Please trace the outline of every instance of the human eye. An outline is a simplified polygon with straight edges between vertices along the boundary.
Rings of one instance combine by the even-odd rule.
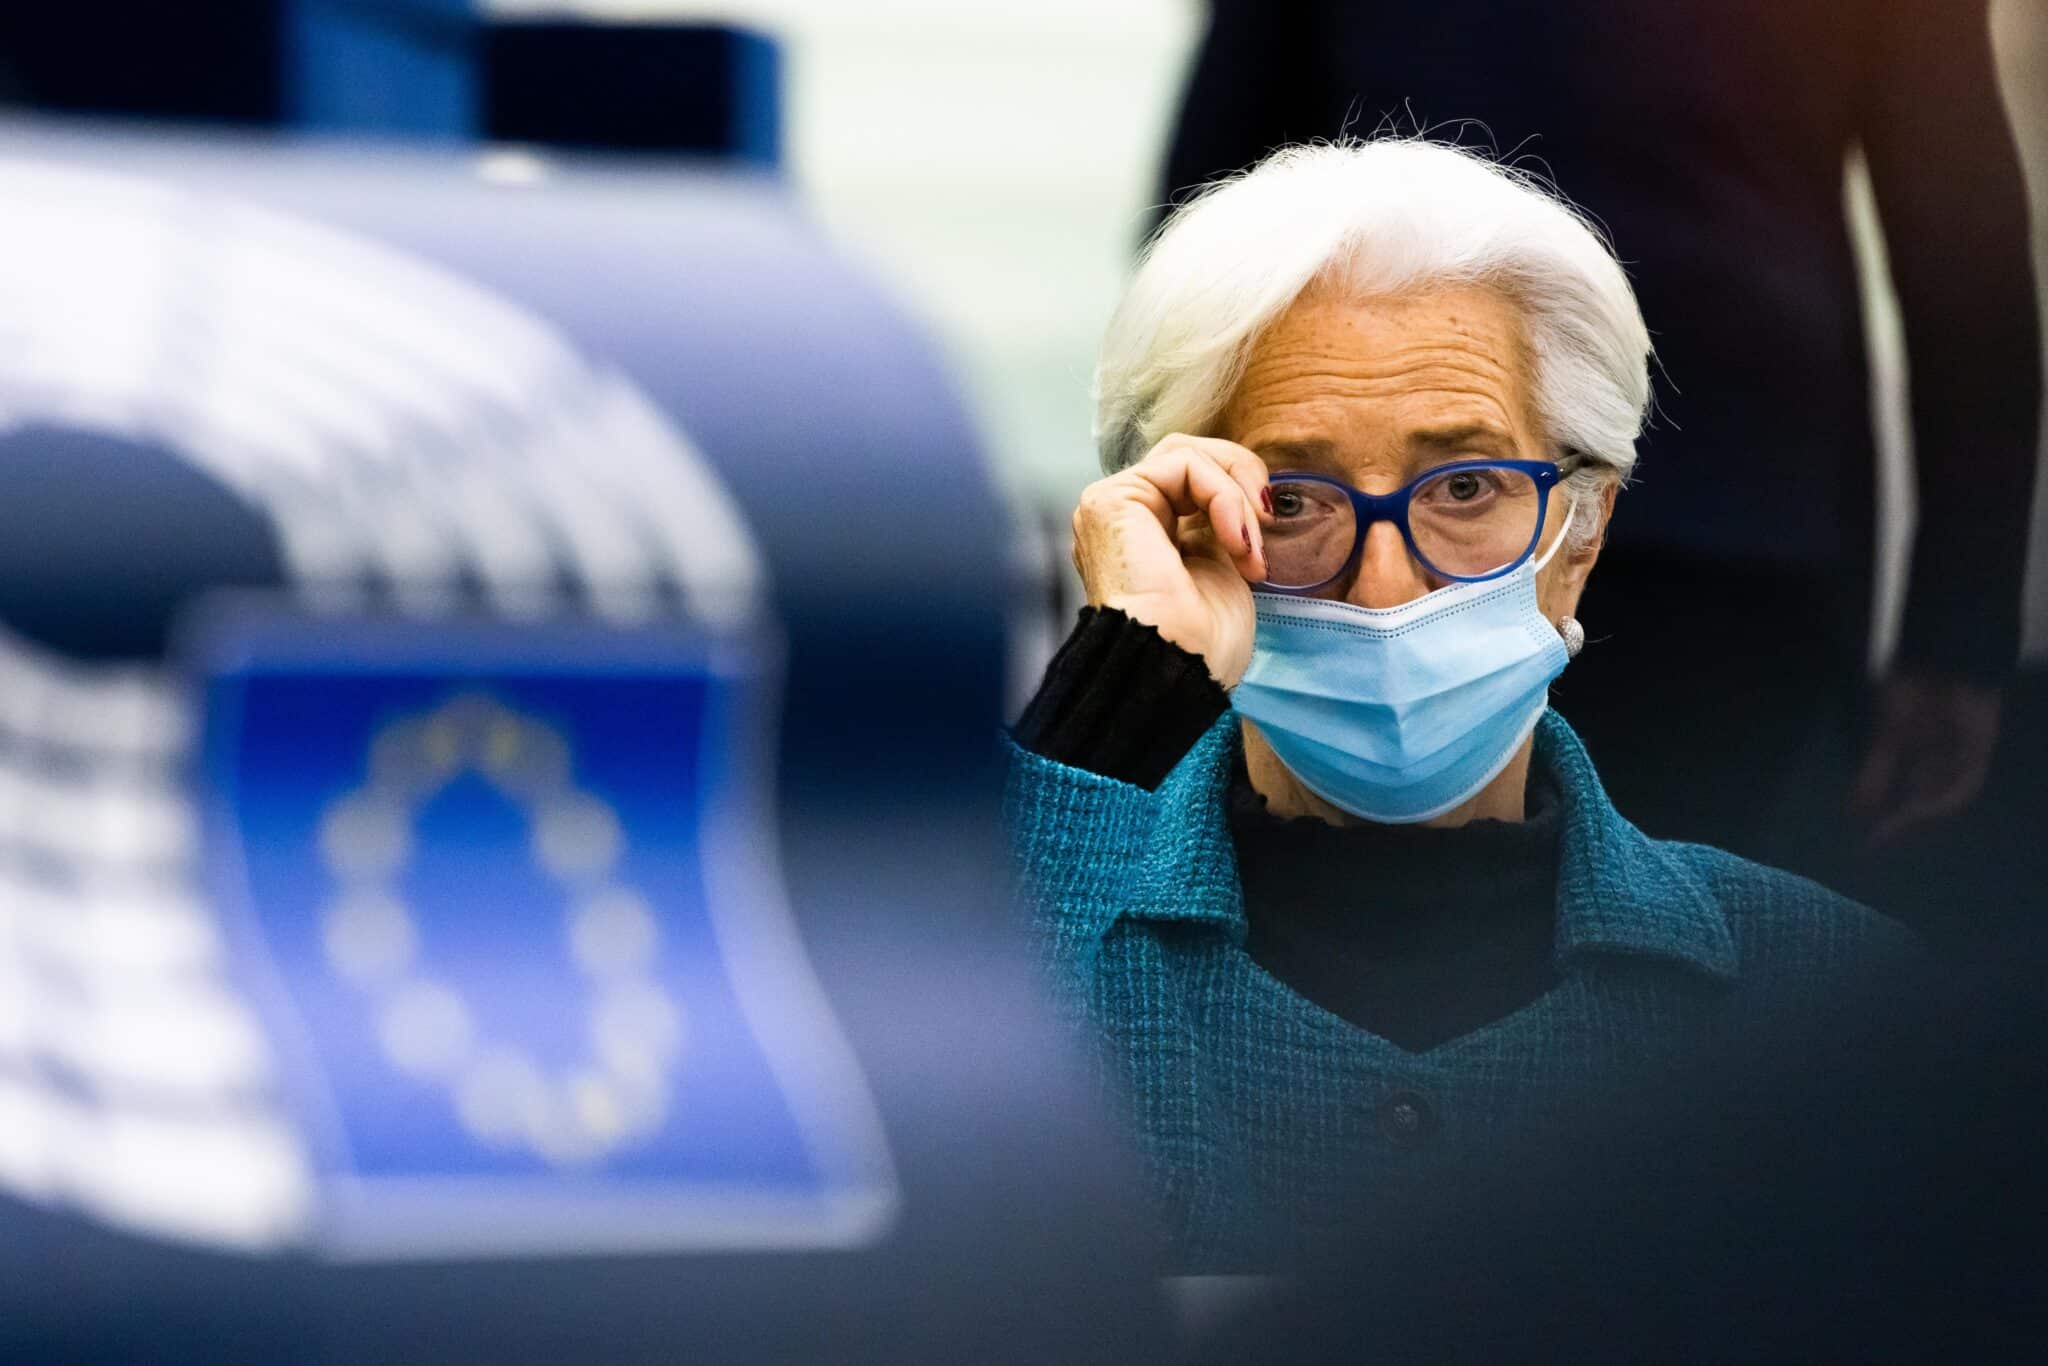
[[[1449,470],[1427,480],[1417,492],[1424,500],[1446,506],[1480,506],[1501,494],[1503,477],[1502,471],[1486,467]]]
[[[1330,487],[1305,481],[1295,482],[1276,480],[1269,485],[1275,523],[1299,526],[1315,522],[1335,515],[1344,501],[1342,495]]]

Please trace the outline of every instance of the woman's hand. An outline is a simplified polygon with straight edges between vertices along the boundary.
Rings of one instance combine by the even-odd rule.
[[[1169,435],[1136,464],[1087,487],[1073,517],[1074,559],[1091,605],[1114,608],[1157,629],[1165,639],[1204,658],[1211,676],[1225,688],[1235,685],[1247,667],[1252,649],[1254,616],[1250,585],[1266,578],[1260,521],[1270,518],[1266,466],[1252,451],[1224,439]]]

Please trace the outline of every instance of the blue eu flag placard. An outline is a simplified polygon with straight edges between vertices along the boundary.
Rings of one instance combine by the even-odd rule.
[[[781,892],[767,807],[774,652],[752,636],[519,628],[226,621],[204,649],[208,876],[231,925],[236,972],[276,1041],[284,1101],[310,1152],[312,1243],[336,1255],[372,1257],[851,1245],[878,1238],[893,1216],[896,1190],[881,1128],[855,1059],[808,965]]]

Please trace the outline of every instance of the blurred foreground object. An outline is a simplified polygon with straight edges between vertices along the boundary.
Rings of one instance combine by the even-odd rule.
[[[1120,1161],[1016,951],[1002,898],[993,743],[1004,671],[1004,522],[958,408],[920,340],[817,240],[763,175],[555,163],[531,154],[419,155],[231,137],[168,140],[16,123],[0,137],[0,1277],[0,1355],[9,1360],[671,1360],[1142,1360],[1159,1313]]]
[[[482,140],[693,154],[772,166],[780,145],[780,49],[767,35],[725,23],[569,16],[564,8],[466,0],[222,0],[171,9],[147,0],[98,0],[89,6],[17,5],[0,10],[0,101],[51,113],[134,116],[456,141]]]

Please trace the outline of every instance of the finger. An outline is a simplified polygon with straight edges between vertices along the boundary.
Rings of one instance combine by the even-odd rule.
[[[1230,566],[1237,572],[1244,572],[1244,557],[1240,551],[1235,557],[1204,515],[1192,515],[1181,519],[1175,540],[1184,560],[1206,559]]]
[[[1183,519],[1182,529],[1176,539],[1184,561],[1207,560],[1226,567],[1238,577],[1253,585],[1265,582],[1268,577],[1268,570],[1261,557],[1255,564],[1241,555],[1233,557],[1204,518]]]
[[[1215,456],[1204,450],[1195,452],[1190,463],[1190,473],[1200,479],[1209,521],[1239,572],[1249,581],[1261,581],[1265,576],[1263,533],[1258,518],[1258,492],[1247,489],[1241,479]],[[1199,473],[1205,464],[1213,474],[1208,477]]]
[[[1244,525],[1252,547],[1252,555],[1232,554],[1230,559],[1242,577],[1251,583],[1262,583],[1269,577],[1263,542],[1263,523],[1272,520],[1267,468],[1261,459],[1247,448],[1223,439],[1201,438],[1197,451],[1214,461],[1245,495]]]
[[[1201,437],[1174,434],[1161,440],[1147,459],[1192,452],[1207,456],[1222,468],[1244,490],[1254,509],[1263,514],[1268,498],[1269,473],[1265,463],[1256,453],[1237,443],[1223,438]],[[1260,520],[1270,520],[1270,514],[1264,514]],[[1145,468],[1142,460],[1136,468]]]
[[[1256,522],[1263,523],[1272,521],[1269,486],[1270,474],[1265,461],[1254,452],[1238,443],[1221,438],[1189,438],[1199,450],[1216,460],[1245,491],[1253,509]]]
[[[1164,442],[1131,470],[1152,484],[1178,514],[1200,513],[1206,516],[1222,548],[1239,567],[1263,574],[1262,539],[1255,514],[1256,498],[1195,438],[1178,443]]]

